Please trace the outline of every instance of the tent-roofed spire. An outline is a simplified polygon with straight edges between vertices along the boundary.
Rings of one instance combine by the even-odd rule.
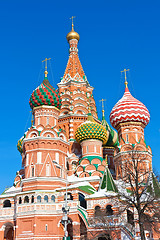
[[[73,26],[74,26],[72,21],[72,29],[67,35],[67,39],[69,43],[70,46],[69,51],[69,57],[65,71],[64,75],[61,80],[61,83],[66,83],[70,81],[71,80],[77,82],[84,82],[88,83],[87,78],[84,72],[83,68],[79,59],[78,52],[78,48],[79,34],[75,32]]]
[[[113,192],[117,193],[118,191],[113,179],[113,178],[108,167],[109,166],[107,166],[101,181],[100,188],[98,189],[106,189],[106,192]]]

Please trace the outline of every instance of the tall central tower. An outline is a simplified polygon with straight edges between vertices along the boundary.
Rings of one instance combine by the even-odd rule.
[[[66,69],[64,75],[61,79],[61,81],[58,85],[60,94],[62,101],[62,105],[60,111],[60,115],[58,121],[61,129],[65,130],[68,137],[71,142],[75,142],[75,132],[78,126],[87,119],[87,115],[89,111],[89,107],[91,108],[91,112],[94,118],[97,119],[97,113],[95,103],[92,92],[93,92],[93,87],[91,87],[88,81],[81,64],[78,54],[78,42],[80,38],[79,34],[74,31],[74,26],[72,21],[72,29],[67,35],[67,40],[69,44],[69,57]]]

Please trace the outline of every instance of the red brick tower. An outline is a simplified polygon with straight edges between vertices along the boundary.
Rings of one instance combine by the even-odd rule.
[[[47,70],[46,68],[44,80],[41,85],[34,90],[30,98],[30,105],[32,109],[34,118],[34,125],[25,133],[23,141],[23,150],[22,159],[24,167],[24,173],[23,190],[27,191],[30,190],[41,189],[43,185],[43,189],[54,189],[58,186],[64,186],[64,180],[66,177],[66,161],[67,153],[69,146],[67,137],[65,133],[57,127],[58,120],[58,116],[60,111],[61,101],[58,93],[50,84],[47,77]]]
[[[72,30],[67,35],[67,40],[69,43],[70,48],[69,49],[69,57],[66,69],[63,77],[62,77],[61,81],[58,85],[60,94],[62,101],[62,105],[60,111],[60,115],[58,120],[60,128],[66,131],[66,133],[71,142],[75,142],[75,132],[78,126],[87,119],[87,113],[89,112],[88,107],[90,104],[92,116],[97,119],[97,113],[95,103],[92,92],[93,92],[93,87],[91,87],[88,81],[81,64],[78,54],[78,47],[77,47],[79,39],[80,38],[78,33],[74,31],[74,26],[72,21]],[[74,152],[73,148],[71,152]]]
[[[123,168],[119,166],[124,163],[125,164],[126,159],[125,155],[126,155],[130,152],[134,151],[138,151],[140,153],[145,154],[145,160],[143,167],[144,171],[147,169],[149,172],[152,168],[152,153],[150,147],[146,145],[144,137],[144,129],[149,122],[150,118],[150,115],[145,105],[133,97],[129,91],[126,76],[126,69],[124,69],[125,77],[125,92],[123,96],[116,104],[113,108],[110,114],[110,121],[113,127],[118,131],[119,141],[119,145],[116,150],[116,153],[114,158],[116,170],[116,179],[123,178]]]

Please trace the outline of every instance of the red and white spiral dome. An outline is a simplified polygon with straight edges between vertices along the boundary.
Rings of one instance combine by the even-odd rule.
[[[113,127],[116,128],[120,123],[129,122],[140,122],[144,124],[145,126],[149,123],[150,117],[149,111],[148,110],[145,105],[138,100],[133,97],[129,91],[128,87],[126,87],[125,90],[125,92],[123,96],[116,104],[113,108],[110,114],[110,121]]]

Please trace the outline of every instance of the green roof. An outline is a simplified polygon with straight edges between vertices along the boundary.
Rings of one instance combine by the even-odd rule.
[[[109,169],[108,168],[107,166],[105,173],[104,171],[104,176],[103,174],[102,180],[100,185],[100,189],[106,189],[106,191],[110,191],[118,193],[116,192],[118,192],[117,188],[115,184],[112,176]]]
[[[113,140],[114,138],[116,133],[109,125],[106,120],[104,114],[102,117],[102,123],[101,121],[102,124],[106,129],[109,133],[109,137],[107,143],[106,142],[105,146],[111,146],[115,147],[119,144],[118,137],[118,135],[116,140],[114,143]]]
[[[4,191],[3,191],[1,195],[7,194],[6,193],[6,191],[11,187],[6,187]]]
[[[77,188],[89,194],[91,194],[95,193],[96,190],[92,187],[88,185],[84,185],[86,186],[80,186]]]

